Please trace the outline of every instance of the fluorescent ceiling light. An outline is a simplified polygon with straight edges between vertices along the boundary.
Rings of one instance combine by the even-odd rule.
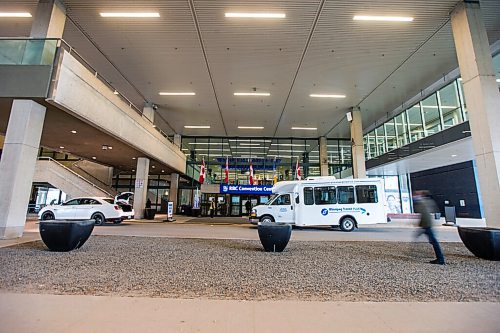
[[[105,12],[100,14],[101,17],[123,18],[156,18],[161,16],[158,12],[124,12],[120,13],[112,12]]]
[[[242,154],[257,155],[266,155],[266,153],[262,152],[242,152],[238,151],[237,154]]]
[[[317,128],[315,127],[291,127],[292,130],[317,130]]]
[[[228,143],[226,142],[219,143],[217,142],[191,142],[187,144],[192,145],[228,145]]]
[[[114,90],[113,94],[117,95],[120,93],[116,90]]]
[[[226,14],[225,12],[225,17],[234,18],[285,18],[287,14],[283,13],[241,13],[227,12]]]
[[[300,147],[308,147],[311,145],[307,144],[298,144],[282,143],[272,143],[271,146],[286,146],[293,147],[291,146]]]
[[[234,150],[243,149],[252,149],[250,150],[257,149],[268,149],[268,147],[261,147],[249,146],[251,147],[247,146],[235,146],[230,148]]]
[[[339,94],[311,94],[308,96],[315,98],[345,98],[346,96],[347,95]]]
[[[210,126],[200,125],[185,125],[184,128],[193,129],[210,129]]]
[[[238,126],[238,129],[264,129],[264,127],[260,126]]]
[[[377,16],[361,15],[357,15],[353,17],[353,20],[362,21],[379,21],[400,22],[409,22],[413,21],[413,17],[407,17],[387,16]]]
[[[240,146],[260,146],[260,144],[258,143],[246,143],[242,142],[241,144],[240,142]]]
[[[196,95],[195,92],[159,92],[159,95],[166,96],[192,96]]]
[[[75,130],[71,130],[72,135],[73,134],[77,134],[77,131]]]
[[[0,17],[4,17],[29,18],[33,16],[28,12],[0,12]]]
[[[251,92],[247,93],[243,92],[236,92],[232,95],[237,96],[270,96],[270,93],[263,93]]]
[[[196,148],[193,150],[198,151],[223,151],[223,149],[215,148]]]
[[[270,142],[273,140],[268,140],[252,139],[230,139],[227,141],[234,142]]]

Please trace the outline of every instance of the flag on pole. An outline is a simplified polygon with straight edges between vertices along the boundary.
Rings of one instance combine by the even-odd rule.
[[[200,168],[199,182],[202,184],[204,183],[205,177],[205,166],[204,157],[202,160],[201,170]]]
[[[225,183],[228,184],[229,184],[229,170],[228,161],[228,157],[226,157],[225,173]]]
[[[296,166],[296,176],[297,180],[301,180],[301,171],[298,157],[297,159]]]
[[[273,184],[276,184],[277,182],[277,177],[276,162],[276,158],[275,156],[273,163]]]
[[[252,162],[250,159],[250,185],[254,185],[254,176]]]

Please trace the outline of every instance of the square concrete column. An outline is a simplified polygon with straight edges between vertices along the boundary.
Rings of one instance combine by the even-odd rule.
[[[170,176],[170,186],[169,197],[169,201],[173,202],[173,208],[174,215],[177,211],[178,194],[179,178],[179,174],[177,173],[172,173]]]
[[[350,123],[351,138],[352,144],[352,150],[353,172],[353,178],[366,178],[365,154],[364,149],[363,136],[363,132],[361,114],[359,107],[355,107],[350,111],[352,119]]]
[[[451,14],[452,28],[467,107],[481,194],[486,222],[488,226],[500,228],[500,108],[500,97],[495,78],[490,48],[480,8],[479,2],[463,2],[458,4]]]
[[[176,146],[180,148],[181,146],[181,141],[182,143],[181,136],[180,134],[174,134],[174,142],[173,142]]]
[[[327,142],[327,138],[325,137],[320,137],[319,140],[319,148],[320,168],[320,175],[323,176],[327,176],[329,175],[328,164],[328,157]]]
[[[134,219],[142,219],[144,216],[144,211],[147,199],[147,189],[148,185],[149,167],[150,161],[148,158],[140,157],[137,159],[136,176],[134,194],[134,213],[135,211]]]
[[[28,100],[14,100],[13,102],[0,163],[0,187],[2,191],[0,198],[0,239],[7,239],[16,238],[22,236],[26,220],[27,209],[29,201],[43,126],[46,108],[38,103]]]
[[[154,111],[153,104],[147,102],[143,108],[143,117],[144,117],[153,123],[154,123],[155,109]]]
[[[66,20],[66,10],[63,4],[58,0],[39,0],[33,22],[30,34],[30,37],[35,38],[62,38]]]

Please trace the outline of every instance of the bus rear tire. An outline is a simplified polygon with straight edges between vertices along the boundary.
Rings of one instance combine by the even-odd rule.
[[[274,222],[274,218],[272,216],[268,215],[265,215],[260,218],[260,222],[266,223],[270,223]]]
[[[344,217],[341,221],[339,227],[340,225],[340,229],[345,232],[350,232],[354,230],[356,225],[356,223],[354,219],[350,217]]]

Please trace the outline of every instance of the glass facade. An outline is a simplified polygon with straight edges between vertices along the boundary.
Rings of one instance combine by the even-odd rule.
[[[166,212],[167,208],[167,204],[169,200],[169,190],[170,186],[167,175],[149,175],[148,182],[148,191],[147,196],[151,201],[151,208],[155,208],[159,211]],[[112,187],[119,192],[134,192],[135,188],[135,174],[119,174],[113,178],[113,182]]]
[[[284,138],[220,137],[193,137],[183,136],[181,150],[187,155],[187,175],[193,179],[193,183],[198,180],[202,160],[205,161],[207,179],[205,183],[217,184],[225,182],[225,167],[227,158],[230,184],[249,184],[250,168],[251,162],[254,172],[254,184],[272,184],[275,176],[279,180],[292,180],[296,178],[296,170],[297,160],[300,166],[302,178],[320,175],[319,144],[319,139]],[[344,171],[352,167],[352,156],[350,140],[342,139],[327,139],[327,145],[328,163],[330,175],[343,176]]]
[[[364,136],[365,148],[365,155],[367,159],[372,159],[391,151],[436,133],[467,120],[467,116],[462,92],[461,81],[458,79],[417,103],[368,133]]]
[[[468,120],[466,104],[464,97],[462,79],[458,78],[444,87],[430,95],[373,130],[364,135],[365,151],[365,155],[367,160],[375,158],[388,152],[444,130]],[[493,63],[497,73],[500,72],[500,54],[493,56]],[[500,90],[500,84],[499,77],[497,77],[497,82]]]

